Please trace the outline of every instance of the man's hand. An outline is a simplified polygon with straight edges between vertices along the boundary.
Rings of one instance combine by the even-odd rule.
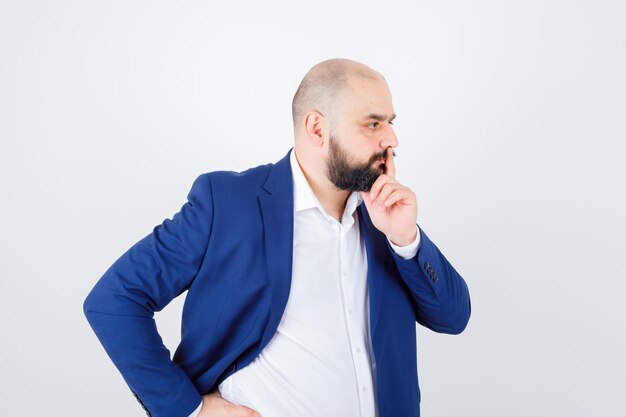
[[[261,417],[261,415],[255,411],[247,407],[234,404],[222,398],[222,397],[218,389],[215,390],[207,394],[203,395],[203,405],[197,417]]]
[[[369,192],[361,192],[364,201],[373,224],[379,230],[384,233],[391,242],[398,246],[407,246],[416,239],[418,230],[416,225],[417,215],[417,202],[415,194],[407,187],[402,185],[395,180],[396,171],[394,162],[393,149],[389,146],[385,163],[386,172],[378,177]]]

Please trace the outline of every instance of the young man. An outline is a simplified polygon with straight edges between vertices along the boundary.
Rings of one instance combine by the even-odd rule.
[[[129,249],[102,276],[84,302],[84,314],[115,365],[146,412],[155,417],[218,417],[250,415],[268,417],[306,416],[371,417],[419,416],[420,391],[418,382],[415,321],[436,332],[457,334],[463,331],[470,317],[470,299],[466,283],[417,223],[417,203],[415,193],[395,179],[394,151],[399,144],[392,127],[394,112],[389,88],[382,75],[359,62],[333,58],[315,65],[304,77],[293,99],[294,147],[277,163],[258,166],[239,173],[218,170],[197,177],[181,210]],[[172,359],[157,331],[153,316],[184,291],[188,291],[183,312],[181,342]]]

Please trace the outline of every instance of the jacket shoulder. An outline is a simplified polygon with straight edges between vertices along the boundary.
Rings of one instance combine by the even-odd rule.
[[[266,181],[274,164],[272,163],[262,164],[242,171],[222,170],[207,172],[200,175],[208,178],[214,191],[218,191],[223,190],[233,192],[249,191],[251,192],[259,189]]]

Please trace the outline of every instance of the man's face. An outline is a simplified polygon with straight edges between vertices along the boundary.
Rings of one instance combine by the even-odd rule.
[[[387,83],[383,80],[373,82],[369,80],[356,79],[350,81],[350,87],[344,95],[340,108],[336,127],[331,126],[329,135],[326,174],[328,178],[338,189],[350,191],[369,191],[376,180],[381,174],[386,173],[384,161],[388,147],[396,148],[398,141],[390,122],[395,116]]]

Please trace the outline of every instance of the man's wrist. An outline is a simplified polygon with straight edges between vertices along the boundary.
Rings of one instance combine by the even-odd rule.
[[[397,245],[391,241],[391,239],[387,238],[389,244],[395,253],[400,257],[404,259],[410,259],[414,257],[417,253],[421,242],[420,237],[420,233],[419,228],[416,224],[416,234],[413,241],[408,244],[403,246]]]
[[[411,237],[407,238],[392,238],[394,239],[389,238],[390,243],[394,245],[396,247],[404,247],[408,246],[416,241],[416,240],[419,236],[419,230],[417,224],[416,225],[415,230]]]

